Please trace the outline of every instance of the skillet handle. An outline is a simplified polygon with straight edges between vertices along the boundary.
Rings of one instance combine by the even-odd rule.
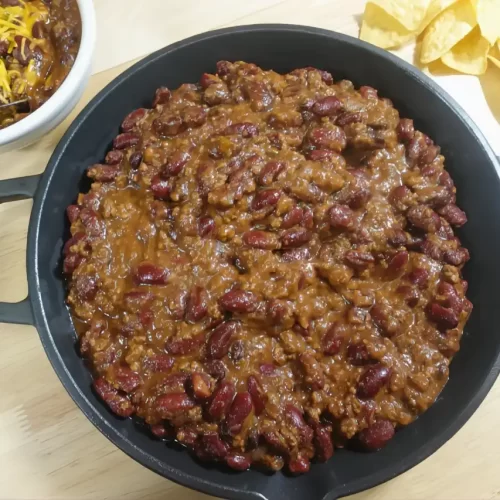
[[[36,192],[41,175],[35,175],[12,179],[8,179],[0,181],[0,203],[28,199],[33,198]],[[0,302],[0,322],[7,323],[34,325],[34,322],[29,295],[23,300],[16,303],[10,303]]]

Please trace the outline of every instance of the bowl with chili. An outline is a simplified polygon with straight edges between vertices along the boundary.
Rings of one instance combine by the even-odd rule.
[[[81,96],[89,78],[96,31],[94,9],[92,3],[76,0],[0,0],[0,152],[21,148],[37,140],[58,125],[72,110]]]

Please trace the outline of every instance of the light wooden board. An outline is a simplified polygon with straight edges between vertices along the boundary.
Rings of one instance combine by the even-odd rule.
[[[46,358],[34,328],[0,324],[0,500],[7,500],[200,500],[209,497],[178,486],[143,468],[116,448],[90,424],[63,389]],[[51,153],[68,124],[89,99],[108,82],[130,65],[129,61],[169,43],[204,30],[227,25],[261,22],[287,22],[320,26],[357,35],[357,16],[363,11],[364,0],[311,0],[306,4],[300,0],[258,0],[251,2],[220,0],[213,3],[191,0],[176,2],[169,0],[96,0],[101,47],[107,48],[96,52],[96,74],[78,108],[61,126],[37,144],[24,150],[0,156],[0,179],[42,172]],[[429,459],[396,479],[352,498],[356,500],[500,500],[500,477],[498,470],[500,455],[500,433],[498,422],[500,411],[500,384],[498,382],[476,414],[454,438]],[[25,246],[31,201],[21,201],[0,206],[0,300],[15,301],[26,296]],[[500,75],[492,74],[487,94],[495,94],[495,79]],[[489,123],[489,111],[481,114],[482,123]],[[474,97],[491,102],[480,90]]]

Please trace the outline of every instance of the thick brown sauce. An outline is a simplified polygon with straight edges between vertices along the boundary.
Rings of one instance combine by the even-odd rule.
[[[257,462],[277,471],[286,463],[292,472],[307,472],[312,457],[323,460],[354,438],[370,449],[380,448],[393,436],[395,427],[409,424],[433,403],[447,381],[450,360],[458,350],[463,328],[471,309],[460,269],[469,258],[450,226],[465,224],[466,216],[455,204],[455,189],[437,147],[371,88],[355,89],[350,81],[334,82],[328,73],[306,68],[283,76],[246,63],[220,62],[217,75],[203,75],[199,85],[186,84],[174,91],[158,89],[153,109],[136,110],[126,118],[105,163],[89,168],[93,188],[68,209],[73,237],[65,247],[64,269],[70,279],[68,301],[81,337],[81,353],[92,363],[96,390],[117,415],[143,417],[157,437],[174,437],[203,459],[224,461],[238,470]]]

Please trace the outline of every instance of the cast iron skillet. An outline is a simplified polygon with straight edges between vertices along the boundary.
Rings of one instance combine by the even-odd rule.
[[[27,258],[29,297],[18,304],[0,304],[0,321],[35,325],[48,357],[67,391],[92,423],[114,443],[137,461],[171,480],[211,494],[233,499],[271,500],[332,499],[368,488],[392,478],[423,460],[449,439],[474,412],[494,382],[500,369],[500,265],[500,183],[495,168],[498,164],[490,148],[474,124],[453,100],[421,73],[396,57],[358,40],[332,32],[306,27],[279,25],[258,25],[226,29],[199,35],[160,50],[134,66],[107,86],[79,115],[60,142],[39,182],[37,176],[0,182],[0,200],[4,201],[35,196],[29,229]],[[326,464],[315,464],[307,475],[292,477],[279,473],[269,475],[255,471],[236,473],[198,463],[187,452],[153,439],[132,419],[121,419],[113,415],[91,390],[91,377],[75,348],[76,336],[65,303],[65,288],[61,273],[61,249],[69,231],[64,209],[75,200],[78,191],[87,187],[82,182],[86,167],[103,159],[124,116],[133,109],[150,105],[155,89],[162,85],[174,88],[184,82],[195,82],[203,72],[213,72],[219,59],[244,60],[282,72],[311,65],[330,71],[336,79],[349,78],[357,85],[370,85],[392,100],[403,116],[414,118],[417,127],[429,135],[440,145],[447,160],[446,164],[457,186],[459,203],[470,218],[459,235],[465,247],[469,248],[473,259],[465,266],[465,276],[470,284],[468,296],[475,306],[462,341],[462,348],[452,363],[450,380],[436,404],[413,424],[399,431],[386,448],[375,454],[341,450]]]

